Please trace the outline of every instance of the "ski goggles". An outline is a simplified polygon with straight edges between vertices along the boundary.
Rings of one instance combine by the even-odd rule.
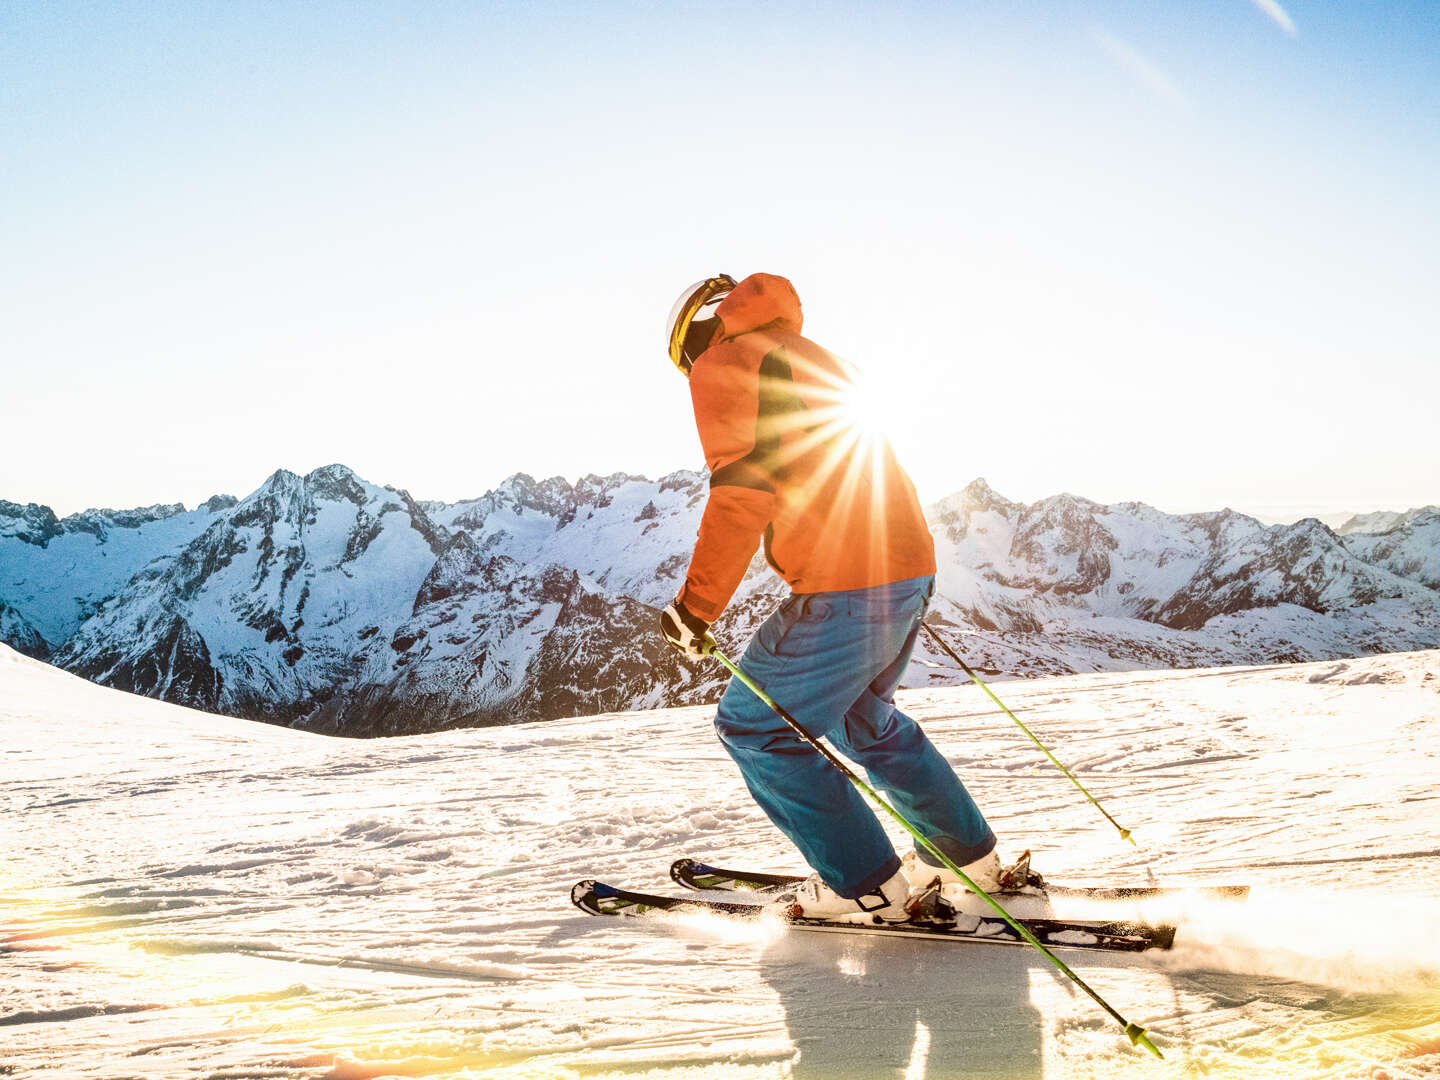
[[[692,324],[714,317],[719,306],[737,283],[725,273],[696,283],[685,290],[672,309],[669,320],[669,355],[676,367],[688,376],[695,357],[686,349],[686,339]]]

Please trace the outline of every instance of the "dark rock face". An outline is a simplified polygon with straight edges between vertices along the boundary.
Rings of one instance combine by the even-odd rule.
[[[368,500],[366,491],[354,474],[343,465],[334,464],[315,469],[304,478],[303,488],[312,502],[349,502],[362,508]]]
[[[19,611],[0,601],[0,640],[22,654],[43,661],[49,660],[53,650],[51,645],[25,618]]]
[[[4,525],[8,533],[22,542],[44,548],[51,539],[63,534],[64,530],[49,507],[31,503],[22,505],[0,499],[0,524]]]
[[[439,556],[445,549],[448,542],[446,531],[436,526],[419,503],[414,500],[405,490],[389,489],[393,491],[409,517],[411,528],[424,538],[433,553]]]
[[[1245,610],[1292,604],[1324,615],[1334,607],[1356,607],[1403,595],[1404,585],[1391,575],[1377,571],[1349,553],[1330,529],[1312,518],[1290,526],[1281,526],[1235,541],[1218,543],[1215,552],[1196,575],[1155,615],[1156,621],[1180,630],[1198,630],[1212,618]]]
[[[183,550],[175,561],[169,576],[169,583],[177,599],[185,601],[193,600],[201,587],[219,572],[229,566],[234,559],[248,550],[248,544],[227,521],[218,521],[196,541]],[[270,547],[273,552],[273,538]]]
[[[416,594],[411,614],[418,615],[423,608],[453,598],[460,599],[473,594],[495,581],[495,575],[487,573],[487,564],[501,560],[487,560],[479,551],[467,532],[457,532],[441,553]]]
[[[417,596],[416,617],[398,631],[390,647],[403,655],[397,661],[398,674],[388,682],[363,685],[344,700],[335,700],[303,722],[304,727],[327,733],[364,736],[405,734],[418,730],[513,723],[526,719],[576,716],[641,707],[637,702],[670,703],[670,699],[693,700],[717,693],[720,681],[713,671],[690,668],[655,635],[656,610],[627,598],[614,599],[585,586],[576,573],[552,566],[531,574],[517,574],[518,564],[496,558],[475,570],[504,594],[501,604],[491,595],[481,611],[470,611],[461,592],[443,595],[427,586],[424,604]],[[538,643],[532,653],[516,655],[513,640],[529,636]]]
[[[152,643],[154,647],[141,651],[126,650],[118,643],[110,648],[96,650],[67,665],[63,656],[57,659],[74,673],[115,688],[207,711],[220,711],[222,678],[215,668],[204,639],[176,615],[166,614],[134,626],[134,633]]]
[[[1093,591],[1108,579],[1110,572],[1109,553],[1118,548],[1118,542],[1096,518],[1097,505],[1068,495],[1061,495],[1043,502],[1021,514],[1011,545],[1011,556],[1028,562],[1043,564],[1046,572],[1031,579],[1019,578],[1009,584],[1028,590],[1076,594]]]
[[[708,482],[699,474],[687,471],[681,471],[669,474],[658,481],[658,490],[661,495],[672,491],[683,492],[693,498],[703,498],[708,491]]]

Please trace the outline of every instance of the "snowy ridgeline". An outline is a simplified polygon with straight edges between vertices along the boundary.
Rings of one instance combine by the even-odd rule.
[[[663,647],[655,633],[656,610],[677,593],[708,489],[703,474],[682,471],[656,481],[624,475],[538,482],[520,474],[481,498],[453,504],[414,501],[405,491],[373,485],[335,464],[302,477],[280,470],[243,501],[221,496],[190,512],[175,504],[122,512],[91,511],[58,521],[47,508],[0,502],[0,641],[103,684],[226,714],[348,735],[392,734],[712,701],[721,680],[715,665],[687,665]],[[1440,507],[1356,518],[1334,531],[1315,520],[1269,527],[1236,512],[1172,516],[1138,503],[1103,506],[1065,494],[1027,505],[1007,501],[979,480],[929,509],[941,567],[935,617],[973,666],[988,672],[1021,675],[1339,658],[1440,645]],[[735,652],[785,589],[758,557],[716,634]],[[958,681],[953,664],[923,641],[908,684],[941,685]]]
[[[1206,1076],[1207,1080],[1369,1080],[1440,1076],[1440,667],[1433,652],[1274,668],[1078,675],[1008,684],[1004,697],[1135,834],[1141,848],[1127,845],[974,687],[916,689],[901,696],[970,786],[1010,853],[1027,846],[1052,880],[1111,884],[1251,882],[1253,898],[1240,905],[1191,899],[1137,912],[1179,921],[1176,950],[1139,956],[1068,953],[1079,974],[1152,1035],[1168,1057],[1164,1067],[1135,1051],[1093,1005],[1026,949],[831,938],[687,917],[662,926],[588,918],[568,905],[569,886],[583,876],[671,891],[664,868],[679,855],[777,870],[799,870],[797,857],[754,807],[709,726],[710,709],[688,708],[369,741],[342,741],[185,710],[98,687],[0,647],[0,890],[5,978],[0,981],[0,1076],[338,1078],[393,1076],[791,1080],[873,1078]],[[1060,915],[1133,917],[1129,905],[1096,905]]]

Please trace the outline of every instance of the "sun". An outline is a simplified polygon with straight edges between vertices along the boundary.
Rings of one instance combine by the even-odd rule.
[[[908,421],[906,403],[892,383],[857,374],[852,383],[845,387],[839,397],[838,408],[840,421],[853,429],[861,439],[870,440],[889,437],[894,433],[901,430]]]

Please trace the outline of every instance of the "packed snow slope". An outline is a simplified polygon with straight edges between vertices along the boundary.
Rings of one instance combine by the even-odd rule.
[[[131,1077],[874,1078],[1205,1076],[1217,1080],[1374,1080],[1440,1076],[1440,656],[1433,652],[1281,667],[1064,676],[1007,684],[1004,696],[1141,842],[1128,846],[974,687],[913,690],[901,696],[972,787],[1009,852],[1029,845],[1039,868],[1060,882],[1251,882],[1256,891],[1244,905],[1192,900],[1148,912],[1180,919],[1177,949],[1143,956],[1067,955],[1079,973],[1163,1047],[1164,1065],[1131,1048],[1110,1020],[1036,956],[1019,948],[826,937],[691,917],[661,925],[589,918],[568,905],[569,885],[586,876],[669,890],[665,867],[680,854],[773,869],[798,869],[795,855],[755,809],[710,729],[710,709],[694,707],[369,741],[341,740],[209,715],[104,689],[0,647],[0,894],[4,980],[0,984],[0,1076]]]
[[[103,684],[211,711],[341,735],[397,734],[714,700],[720,681],[677,661],[655,634],[658,613],[682,583],[708,490],[704,474],[680,471],[656,481],[620,474],[569,482],[517,475],[483,497],[454,504],[422,502],[334,465],[300,476],[281,469],[242,501],[220,496],[188,514],[179,506],[88,513],[58,520],[46,507],[0,502],[0,641]],[[1066,494],[1023,505],[1006,499],[978,480],[928,510],[940,565],[934,618],[977,669],[1009,676],[1327,659],[1440,646],[1440,507],[1351,519],[1336,533],[1315,519],[1270,527],[1233,511],[1173,516],[1136,502],[1105,506]],[[787,589],[758,556],[716,634],[737,651]],[[945,685],[964,677],[924,639],[908,684]]]

